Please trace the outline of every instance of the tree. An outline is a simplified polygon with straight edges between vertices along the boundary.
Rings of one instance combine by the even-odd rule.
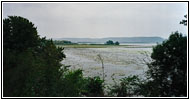
[[[165,41],[161,44],[159,44],[153,48],[153,52],[151,56],[151,57],[153,60],[153,62],[148,65],[149,69],[147,73],[149,73],[148,74],[152,80],[147,83],[148,84],[147,87],[149,87],[149,93],[146,94],[151,94],[148,96],[187,96],[187,37],[178,32],[174,32],[176,33],[171,34],[168,40]]]
[[[105,43],[108,45],[113,45],[115,43],[111,40],[109,40]]]
[[[117,41],[116,40],[115,45],[119,45],[120,43]]]
[[[16,50],[20,52],[26,50],[26,49],[34,47],[38,45],[39,36],[37,35],[37,31],[35,26],[34,28],[34,24],[28,20],[28,19],[17,16],[9,16],[9,17],[3,20],[3,48],[7,50]]]
[[[37,31],[33,23],[29,21],[29,20],[22,17],[16,16],[9,16],[9,17],[3,20],[3,75],[3,96],[54,96],[58,96],[62,93],[58,91],[64,91],[58,86],[61,86],[62,80],[61,81],[62,76],[62,72],[60,69],[62,65],[60,62],[65,56],[62,51],[63,51],[63,48],[58,48],[54,45],[52,40],[46,40],[45,38],[41,38],[37,35]]]
[[[24,87],[26,86],[25,81],[26,83],[27,76],[29,76],[31,68],[34,67],[33,60],[35,59],[32,52],[33,52],[34,49],[31,48],[37,47],[39,40],[39,36],[37,35],[37,31],[33,24],[28,20],[24,18],[17,16],[9,16],[9,17],[3,20],[3,67],[3,90],[4,96],[18,96],[22,95]]]
[[[103,81],[99,77],[89,78],[84,78],[82,74],[82,70],[78,70],[72,71],[68,70],[67,66],[62,65],[60,62],[66,57],[63,52],[63,48],[57,47],[54,44],[52,40],[48,40],[45,38],[41,38],[37,35],[37,31],[33,23],[28,20],[22,17],[16,16],[8,16],[10,17],[3,20],[3,38],[4,36],[3,42],[4,46],[3,47],[3,96],[6,97],[51,97],[60,96],[58,97],[65,96],[81,96],[83,92],[87,95],[84,96],[96,96],[103,95]]]
[[[60,40],[55,40],[52,42],[56,45],[60,45],[73,44],[77,44],[75,43],[70,42],[72,41]]]
[[[182,25],[187,26],[187,15],[184,15],[185,19],[184,18],[181,22],[180,20],[180,24],[184,24]]]

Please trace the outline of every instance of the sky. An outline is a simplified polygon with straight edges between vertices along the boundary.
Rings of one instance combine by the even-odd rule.
[[[148,3],[144,2],[138,3],[132,3],[128,2],[122,3],[116,2],[108,3],[110,2],[104,3],[82,3],[84,2],[76,3],[63,3],[65,2],[59,3],[22,3],[16,2],[18,3],[3,3],[3,19],[13,15],[17,16],[21,16],[29,20],[34,23],[38,30],[38,34],[42,37],[46,36],[48,38],[93,38],[116,37],[128,37],[145,36],[143,37],[150,36],[158,36],[164,38],[168,38],[171,33],[177,31],[187,35],[187,26],[180,25],[179,23],[184,17],[187,12],[188,7],[187,3],[178,2],[174,3],[175,2],[165,3]]]

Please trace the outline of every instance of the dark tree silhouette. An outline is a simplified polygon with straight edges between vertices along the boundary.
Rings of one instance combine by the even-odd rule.
[[[3,96],[55,96],[60,95],[56,92],[60,91],[59,85],[61,78],[62,73],[59,71],[61,66],[60,62],[65,56],[62,52],[63,48],[58,48],[53,44],[52,40],[47,40],[44,38],[40,38],[38,37],[36,28],[33,23],[26,19],[22,17],[16,16],[9,16],[9,17],[3,20]]]
[[[119,45],[120,43],[117,41],[116,40],[115,45]]]
[[[150,96],[187,96],[187,37],[177,32],[176,32],[172,34],[171,34],[168,40],[165,41],[161,44],[159,44],[153,48],[153,52],[151,56],[151,57],[153,60],[153,62],[149,64],[149,68],[148,73],[153,80],[149,82],[148,83],[149,91]]]
[[[185,19],[184,18],[181,22],[180,20],[180,24],[184,24],[182,25],[187,26],[187,15],[184,15]]]
[[[39,38],[38,34],[37,36],[37,31],[35,26],[34,28],[34,24],[28,20],[24,18],[17,16],[9,16],[9,17],[3,20],[3,45],[4,49],[11,50],[15,50],[20,51],[27,50],[25,49],[37,46]]]
[[[52,40],[48,40],[45,38],[41,38],[37,35],[37,31],[33,23],[26,19],[22,17],[16,16],[10,16],[3,20],[3,96],[6,97],[45,97],[66,96],[75,97],[80,96],[86,94],[86,96],[103,96],[103,81],[99,77],[89,78],[84,78],[82,74],[82,70],[78,70],[72,71],[68,70],[67,66],[62,65],[59,61],[62,61],[65,56],[63,52],[63,48],[56,47]]]
[[[115,43],[111,40],[109,40],[105,43],[108,45],[113,45]]]

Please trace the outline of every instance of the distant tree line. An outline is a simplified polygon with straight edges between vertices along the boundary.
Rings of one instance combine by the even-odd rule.
[[[120,44],[117,40],[115,43],[111,40],[109,40],[104,44],[109,45],[119,45]]]
[[[72,43],[71,41],[63,40],[55,40],[52,42],[56,45],[61,45],[74,44],[78,44],[76,43]]]

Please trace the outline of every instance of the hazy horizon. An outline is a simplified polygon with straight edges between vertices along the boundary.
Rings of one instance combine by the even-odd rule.
[[[97,39],[108,38],[127,38],[140,37],[158,37],[160,36],[131,36],[129,37],[99,37],[101,38],[97,37],[75,37],[78,38],[84,38],[95,39],[93,38]],[[74,37],[62,37],[65,38],[76,38]],[[164,39],[166,38],[161,37],[159,37]],[[60,38],[62,38],[61,36]],[[54,39],[56,39],[55,37]],[[58,36],[58,38],[59,38],[59,37]]]
[[[12,15],[21,16],[30,20],[37,27],[38,33],[42,37],[46,36],[48,38],[96,38],[119,37],[156,37],[167,38],[173,32],[178,31],[183,34],[187,35],[187,27],[178,23],[183,19],[184,19],[184,15],[187,14],[187,3],[176,2],[168,3],[127,3],[129,2],[123,3],[85,3],[81,2],[79,3],[3,3],[3,18],[8,18],[6,17]]]

